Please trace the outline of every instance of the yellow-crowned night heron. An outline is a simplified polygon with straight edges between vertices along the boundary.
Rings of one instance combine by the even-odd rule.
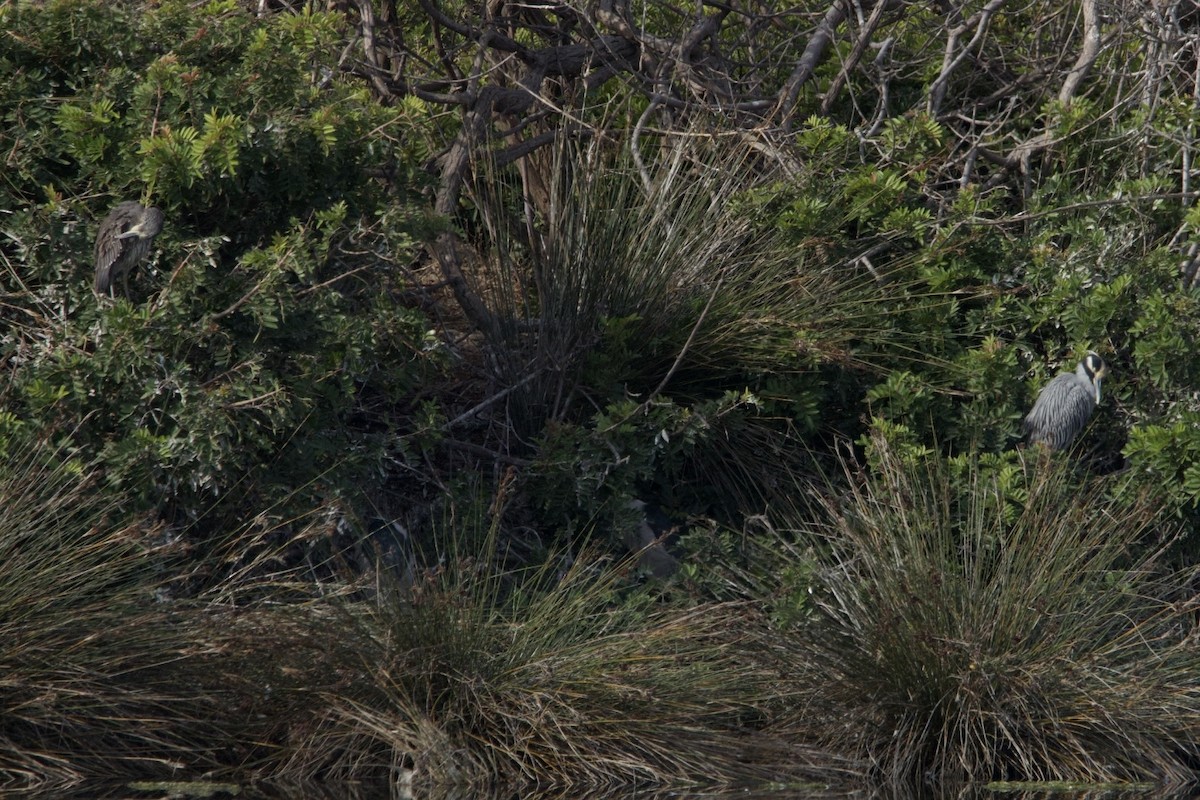
[[[153,239],[162,229],[164,217],[161,211],[154,207],[144,207],[135,201],[126,201],[118,204],[100,224],[95,243],[95,273],[94,290],[98,295],[111,294],[116,279],[121,278],[123,294],[128,295],[128,280],[130,272],[149,252]]]
[[[1090,350],[1074,372],[1063,372],[1051,380],[1041,391],[1032,409],[1024,419],[1023,428],[1031,443],[1041,443],[1053,450],[1065,449],[1082,429],[1100,400],[1101,383],[1107,369],[1101,357]]]

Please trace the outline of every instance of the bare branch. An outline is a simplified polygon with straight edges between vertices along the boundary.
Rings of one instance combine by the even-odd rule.
[[[491,110],[486,91],[476,94],[475,105],[466,111],[460,131],[453,144],[442,160],[441,184],[434,205],[435,211],[448,217],[456,211],[461,190],[476,143],[483,138]],[[457,235],[451,231],[443,231],[429,247],[462,310],[477,328],[491,334],[499,333],[498,323],[481,299],[471,289],[462,270],[458,254]],[[482,71],[482,64],[487,47],[487,36],[480,45],[473,72],[472,83],[477,85]]]
[[[1059,103],[1068,104],[1074,97],[1080,84],[1086,77],[1101,49],[1101,35],[1096,0],[1082,0],[1083,21],[1084,27],[1083,45],[1074,64],[1063,83],[1058,96]]]
[[[1006,0],[991,0],[988,4],[964,23],[952,29],[947,38],[942,70],[931,86],[929,92],[928,109],[931,114],[935,115],[939,113],[950,78],[970,53],[974,52],[982,40],[991,18]],[[958,41],[964,33],[973,26],[976,32],[969,43],[955,54]]]
[[[776,111],[786,127],[789,127],[801,89],[813,74],[817,65],[821,62],[833,40],[834,34],[846,17],[845,4],[846,0],[834,0],[817,29],[810,38],[808,44],[782,88]]]
[[[827,91],[822,101],[820,112],[823,116],[828,115],[834,103],[848,79],[849,73],[856,69],[882,19],[887,4],[881,1],[876,3],[866,24],[861,31],[849,56]]]
[[[1082,5],[1084,21],[1084,40],[1074,64],[1062,83],[1058,95],[1058,100],[1065,105],[1069,105],[1094,62],[1101,49],[1101,39],[1096,4],[1096,0],[1083,0]],[[1007,171],[1017,170],[1023,177],[1023,195],[1028,197],[1032,191],[1030,171],[1033,156],[1051,147],[1055,142],[1053,135],[1047,129],[1019,144],[1001,161]],[[987,182],[988,188],[1003,180],[1003,172]],[[988,159],[992,155],[981,147],[978,153]]]

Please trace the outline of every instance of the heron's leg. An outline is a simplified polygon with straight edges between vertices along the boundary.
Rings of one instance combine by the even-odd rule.
[[[123,274],[122,278],[123,288],[123,295],[126,299],[130,298],[128,285],[129,281],[129,277],[131,270],[126,270]]]

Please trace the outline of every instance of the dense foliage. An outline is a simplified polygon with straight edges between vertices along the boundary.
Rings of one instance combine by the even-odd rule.
[[[52,437],[102,469],[106,482],[174,524],[221,530],[260,513],[265,526],[326,504],[351,517],[368,507],[407,433],[395,412],[439,368],[438,345],[423,314],[396,301],[405,287],[400,271],[431,224],[412,200],[420,184],[394,167],[424,155],[411,131],[430,123],[410,107],[384,108],[354,84],[334,79],[343,21],[334,14],[277,15],[260,21],[232,2],[208,4],[200,14],[188,3],[164,3],[145,14],[137,5],[61,2],[37,9],[6,7],[2,113],[12,143],[0,207],[11,210],[5,219],[4,412],[1,443]],[[91,243],[97,221],[120,199],[142,199],[162,207],[168,220],[151,262],[134,275],[132,298],[98,299],[90,292]]]

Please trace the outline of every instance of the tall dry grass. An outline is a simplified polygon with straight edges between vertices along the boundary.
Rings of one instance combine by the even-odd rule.
[[[715,604],[683,609],[664,606],[650,597],[629,597],[620,577],[633,569],[579,559],[558,575],[539,569],[525,575],[491,573],[486,557],[463,557],[427,573],[409,590],[381,597],[374,604],[349,604],[328,621],[362,658],[357,688],[324,698],[324,723],[294,748],[286,770],[297,779],[326,774],[346,778],[389,773],[395,781],[428,785],[449,782],[478,787],[497,782],[526,786],[595,787],[703,784],[845,776],[848,766],[840,759],[823,760],[813,747],[769,736],[760,730],[769,706],[777,701],[778,676],[761,656],[763,627],[754,608],[739,604]]]
[[[274,573],[249,579],[215,557],[207,566],[187,550],[184,539],[126,515],[123,500],[98,474],[49,445],[35,445],[0,458],[0,736],[0,786],[7,788],[59,788],[98,780],[169,779],[223,776],[237,781],[277,776],[278,753],[297,732],[311,727],[318,715],[317,699],[345,683],[345,670],[357,657],[338,646],[339,639],[310,623],[314,583],[294,571],[285,583]],[[201,597],[176,597],[175,589],[188,570],[226,573],[230,582]],[[261,536],[246,537],[254,558],[263,559]]]
[[[165,623],[152,595],[159,580],[152,555],[159,547],[157,532],[122,515],[120,499],[102,500],[93,475],[59,451],[43,447],[9,455],[0,462],[0,679],[0,773],[10,785],[37,786],[64,785],[97,775],[162,775],[189,761],[209,763],[223,740],[211,722],[216,699],[175,684],[171,676],[173,665],[199,650],[182,629]]]
[[[158,592],[175,571],[163,536],[121,516],[119,499],[105,501],[93,475],[55,454],[39,450],[0,463],[0,629],[6,646],[0,654],[0,773],[10,786],[45,788],[104,778],[264,780],[294,784],[345,779],[391,782],[392,788],[511,785],[572,787],[725,782],[845,775],[845,763],[824,763],[814,748],[767,735],[760,730],[779,694],[776,669],[762,658],[764,627],[755,608],[733,603],[677,608],[632,586],[633,565],[581,558],[512,571],[503,567],[493,529],[480,552],[463,545],[417,572],[413,583],[342,586],[331,580],[306,585],[300,573],[214,588],[209,595],[183,599]]]
[[[854,353],[887,347],[891,352],[913,337],[893,328],[895,305],[916,303],[901,286],[885,287],[866,271],[840,261],[813,243],[795,241],[758,208],[777,192],[776,184],[792,181],[743,139],[717,136],[700,127],[675,136],[643,139],[636,157],[629,141],[606,138],[581,139],[563,131],[552,150],[520,170],[483,163],[471,194],[475,213],[473,237],[480,259],[471,278],[500,323],[498,341],[491,342],[495,367],[521,400],[510,407],[531,414],[530,424],[563,417],[573,403],[626,384],[635,393],[663,389],[673,397],[693,399],[744,387],[747,376],[804,374],[820,365],[855,363]]]
[[[1173,530],[1152,498],[1116,499],[1102,480],[1082,479],[1059,459],[1026,463],[1023,490],[1003,492],[995,474],[974,465],[956,474],[937,462],[913,464],[884,449],[879,470],[867,477],[850,473],[848,492],[827,495],[819,505],[825,524],[812,530],[821,556],[810,620],[785,640],[795,664],[795,704],[788,734],[870,762],[874,776],[895,783],[930,777],[943,781],[1034,780],[1111,781],[1185,781],[1195,774],[1200,715],[1200,653],[1196,646],[1196,604],[1189,597],[1190,576],[1169,573],[1159,562],[1159,543]]]

